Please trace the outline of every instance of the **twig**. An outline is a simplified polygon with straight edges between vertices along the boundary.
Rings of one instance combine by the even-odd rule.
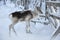
[[[48,22],[47,22],[35,21],[31,20],[31,22],[35,23],[39,23],[47,25],[50,23]]]

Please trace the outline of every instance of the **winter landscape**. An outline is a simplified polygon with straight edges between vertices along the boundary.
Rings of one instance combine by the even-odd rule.
[[[3,2],[4,0],[2,0],[0,1],[0,40],[50,40],[54,32],[59,28],[60,25],[59,25],[60,23],[59,23],[60,22],[58,18],[56,20],[51,17],[50,17],[51,20],[50,21],[52,22],[50,24],[46,24],[48,22],[48,19],[45,20],[45,17],[38,17],[39,18],[39,20],[36,18],[35,19],[32,19],[33,21],[40,21],[35,23],[34,22],[30,22],[31,30],[32,33],[26,33],[26,29],[25,28],[26,27],[26,23],[25,22],[19,22],[17,23],[14,28],[15,28],[15,31],[17,32],[17,35],[15,35],[15,33],[13,31],[11,32],[11,36],[9,36],[9,26],[11,24],[11,20],[9,19],[9,14],[16,11],[21,11],[24,10],[24,6],[25,4],[23,6],[21,6],[22,4],[20,5],[19,3],[18,4],[17,3],[15,4],[9,0],[8,0],[7,1],[5,0],[6,4]],[[52,13],[49,14],[60,17],[60,11],[59,10],[60,10],[60,8],[59,7],[57,7],[57,12],[54,11],[53,7],[52,7],[52,10],[53,10]],[[43,11],[43,15],[45,15],[45,12],[46,12],[46,8],[45,8],[46,7],[46,3],[45,0],[42,1],[42,6],[41,6],[41,10]],[[34,3],[35,0],[30,0],[30,4],[26,4],[29,5],[29,10],[32,10],[33,11],[34,10],[34,5],[35,3]],[[60,34],[57,35],[56,38],[54,38],[54,40],[60,40]],[[36,3],[38,3],[38,5],[37,6],[40,6],[41,3],[40,2],[40,0],[37,1]],[[54,26],[58,27],[55,29]],[[25,8],[25,9],[28,9],[28,8]],[[56,22],[57,22],[57,25],[56,25]],[[43,22],[45,22],[45,24]],[[50,12],[50,10],[49,11]],[[40,23],[40,22],[42,22]],[[40,3],[40,4],[39,4]],[[48,8],[49,9],[49,8]],[[55,20],[55,21],[54,20]],[[54,24],[54,25],[53,25]]]

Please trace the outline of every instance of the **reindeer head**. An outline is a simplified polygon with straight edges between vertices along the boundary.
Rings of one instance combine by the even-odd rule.
[[[40,7],[36,7],[37,11],[38,10],[42,15],[43,13]]]
[[[33,4],[35,5],[35,10],[34,8],[35,11],[40,13],[43,14],[42,9],[41,11],[41,7],[38,6],[38,3],[35,3],[37,4]]]

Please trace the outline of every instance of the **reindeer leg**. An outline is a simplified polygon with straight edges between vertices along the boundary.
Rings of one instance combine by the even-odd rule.
[[[26,31],[27,33],[31,33],[30,28],[30,21],[27,21],[26,24]]]
[[[12,23],[9,27],[9,35],[11,35],[11,33]]]
[[[17,35],[16,30],[15,32],[14,25],[19,21],[17,20],[13,22],[12,28],[13,32]]]
[[[14,28],[14,24],[11,24],[9,27],[9,35],[11,35],[11,28],[13,30],[16,35],[16,32]]]
[[[11,35],[11,28],[16,35],[16,32],[14,28],[14,26],[18,21],[19,20],[15,20],[13,21],[12,22],[12,23],[9,27],[9,35]]]
[[[15,30],[13,26],[12,28],[14,33],[17,35],[17,34]]]

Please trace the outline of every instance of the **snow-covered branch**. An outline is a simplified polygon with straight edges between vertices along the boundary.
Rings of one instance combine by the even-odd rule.
[[[48,23],[50,22],[46,22],[36,21],[31,20],[31,22],[36,23],[34,24],[39,23],[46,25],[50,24]]]

